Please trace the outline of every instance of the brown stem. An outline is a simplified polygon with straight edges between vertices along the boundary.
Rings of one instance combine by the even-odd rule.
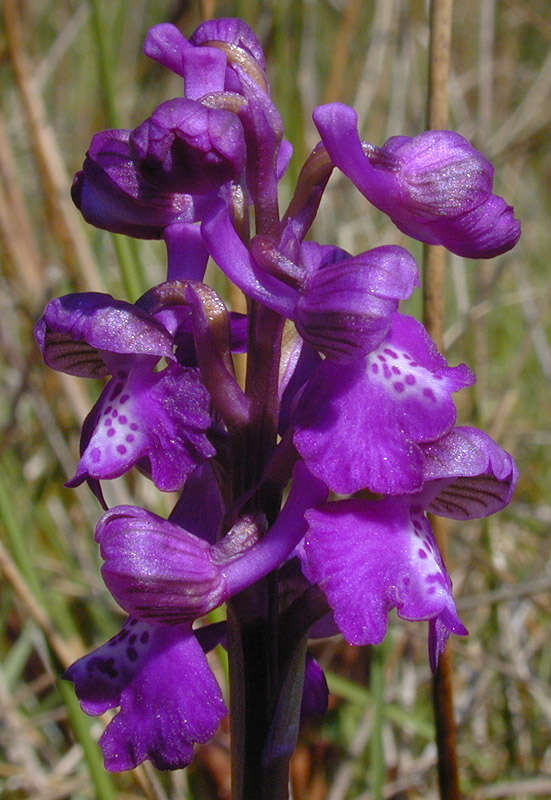
[[[442,800],[460,800],[457,754],[456,729],[454,710],[451,657],[449,647],[441,655],[438,668],[433,681],[433,702],[436,730],[440,795]],[[448,122],[448,96],[447,91],[450,60],[451,26],[453,0],[431,0],[430,13],[429,76],[428,104],[427,109],[428,127],[432,129],[446,129]],[[443,349],[444,315],[445,311],[445,284],[446,250],[439,246],[424,246],[424,279],[423,284],[424,324],[440,350]],[[445,525],[443,519],[432,520],[439,546],[445,559]]]

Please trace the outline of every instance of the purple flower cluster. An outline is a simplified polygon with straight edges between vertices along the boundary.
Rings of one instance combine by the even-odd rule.
[[[374,644],[383,640],[392,608],[404,619],[429,621],[429,659],[434,669],[450,634],[467,634],[456,612],[451,581],[425,512],[455,519],[485,518],[510,502],[518,473],[512,458],[479,429],[457,426],[453,393],[475,382],[467,366],[449,366],[419,322],[397,310],[420,283],[415,259],[403,248],[390,244],[354,256],[335,246],[305,240],[335,165],[407,235],[473,258],[494,256],[514,246],[521,232],[511,208],[492,192],[493,168],[461,135],[432,130],[413,138],[395,136],[379,148],[358,138],[356,112],[335,102],[313,112],[321,140],[305,163],[286,214],[279,213],[277,189],[293,152],[270,94],[263,51],[252,30],[239,19],[218,19],[203,23],[188,40],[171,24],[156,25],[147,35],[145,53],[183,78],[183,96],[164,102],[135,130],[109,130],[96,134],[71,190],[75,202],[88,222],[112,232],[166,241],[167,277],[133,304],[98,293],[73,294],[50,301],[35,331],[46,364],[71,375],[109,379],[83,426],[80,459],[69,487],[87,481],[106,509],[96,531],[106,586],[129,617],[116,636],[67,670],[87,714],[120,708],[100,740],[108,770],[126,770],[149,758],[161,770],[189,765],[194,743],[208,741],[228,710],[205,654],[218,644],[230,646],[225,623],[196,625],[205,614],[237,596],[245,624],[265,614],[257,589],[269,574],[281,626],[294,615],[295,630],[313,636],[341,632],[351,644]],[[105,507],[100,481],[119,477],[135,466],[162,491],[180,493],[169,520],[136,506]],[[235,315],[203,280],[208,257],[248,296],[248,315]],[[302,713],[323,709],[328,693],[319,666],[306,658]],[[248,352],[248,380],[244,390],[234,375],[232,352]]]

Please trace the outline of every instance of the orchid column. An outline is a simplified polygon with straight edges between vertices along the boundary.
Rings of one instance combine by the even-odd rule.
[[[69,487],[86,481],[106,510],[96,528],[106,586],[128,616],[118,635],[67,670],[86,713],[121,708],[99,740],[108,770],[129,770],[148,758],[161,770],[189,765],[195,743],[211,739],[228,708],[204,654],[219,644],[229,651],[234,799],[281,800],[287,797],[289,759],[296,744],[301,717],[327,708],[327,687],[321,669],[307,652],[307,638],[342,634],[352,644],[376,644],[384,638],[392,608],[403,620],[427,621],[429,663],[435,669],[450,634],[467,634],[455,608],[451,581],[425,512],[462,520],[494,513],[509,502],[517,479],[513,459],[480,430],[457,426],[453,393],[475,381],[467,365],[449,366],[419,322],[398,310],[419,284],[417,264],[406,250],[391,243],[354,255],[332,244],[305,241],[335,165],[406,234],[472,257],[490,257],[513,247],[521,231],[510,207],[492,192],[493,167],[462,137],[447,130],[391,139],[380,148],[360,140],[355,111],[339,103],[318,107],[313,114],[321,139],[304,164],[287,211],[279,214],[278,185],[293,153],[268,85],[263,51],[252,30],[239,19],[205,21],[188,40],[173,25],[159,24],[148,33],[144,52],[185,79],[181,96],[161,104],[138,128],[97,133],[73,185],[73,199],[88,222],[115,233],[165,240],[167,276],[134,303],[95,293],[72,294],[49,302],[35,332],[47,365],[76,376],[110,378],[82,428],[80,459]],[[160,490],[179,493],[169,520],[137,506],[107,508],[100,483],[138,468]],[[247,315],[234,314],[204,279],[208,257],[247,297]],[[235,380],[232,352],[247,352],[246,387]],[[227,621],[209,625],[204,616],[226,603]]]

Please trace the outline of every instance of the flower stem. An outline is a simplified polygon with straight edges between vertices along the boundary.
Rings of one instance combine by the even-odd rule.
[[[288,761],[265,763],[264,756],[279,691],[279,670],[277,579],[273,573],[235,597],[229,602],[228,623],[228,637],[232,739],[232,800],[286,800],[288,792]],[[250,328],[246,388],[251,404],[250,421],[236,443],[234,465],[234,498],[239,497],[258,484],[275,446],[278,414],[278,373],[283,320],[279,315],[253,301],[250,305]],[[254,510],[264,511],[269,525],[275,521],[280,509],[281,497],[279,489],[272,485],[267,485],[253,497]]]

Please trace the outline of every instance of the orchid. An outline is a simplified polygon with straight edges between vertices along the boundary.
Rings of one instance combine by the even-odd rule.
[[[512,458],[480,430],[456,426],[455,393],[476,380],[467,365],[450,366],[420,322],[398,310],[419,284],[419,272],[412,254],[392,242],[354,255],[332,244],[306,240],[333,168],[337,167],[405,233],[470,257],[490,257],[513,247],[521,231],[510,207],[493,192],[493,165],[468,142],[449,130],[394,137],[380,148],[359,139],[355,110],[337,103],[319,107],[313,114],[321,139],[306,160],[287,211],[281,216],[277,188],[293,151],[270,93],[263,50],[256,36],[242,20],[221,19],[204,22],[188,39],[171,24],[156,25],[147,35],[145,54],[183,78],[182,95],[163,103],[137,128],[96,133],[73,187],[73,200],[89,222],[107,230],[141,238],[163,238],[167,247],[166,278],[134,303],[95,293],[72,294],[50,301],[36,327],[36,338],[48,366],[80,377],[109,379],[83,426],[80,459],[68,487],[87,481],[105,506],[99,483],[138,468],[160,491],[180,493],[169,519],[133,504],[106,508],[96,530],[105,584],[128,618],[119,634],[66,670],[86,713],[120,707],[100,741],[107,770],[129,770],[148,758],[161,770],[189,765],[195,743],[209,740],[228,710],[204,653],[220,644],[228,649],[234,687],[231,708],[239,796],[284,797],[287,763],[296,743],[301,715],[326,709],[328,692],[322,670],[306,652],[307,637],[341,632],[351,644],[376,644],[384,638],[392,608],[403,620],[429,622],[429,661],[434,670],[450,634],[467,635],[455,605],[451,580],[425,512],[466,520],[497,512],[510,501],[518,474]],[[233,315],[204,277],[207,259],[248,296],[248,316]],[[247,377],[243,387],[236,376],[231,355],[247,351]],[[226,603],[230,610],[226,623],[210,624],[204,617]]]

